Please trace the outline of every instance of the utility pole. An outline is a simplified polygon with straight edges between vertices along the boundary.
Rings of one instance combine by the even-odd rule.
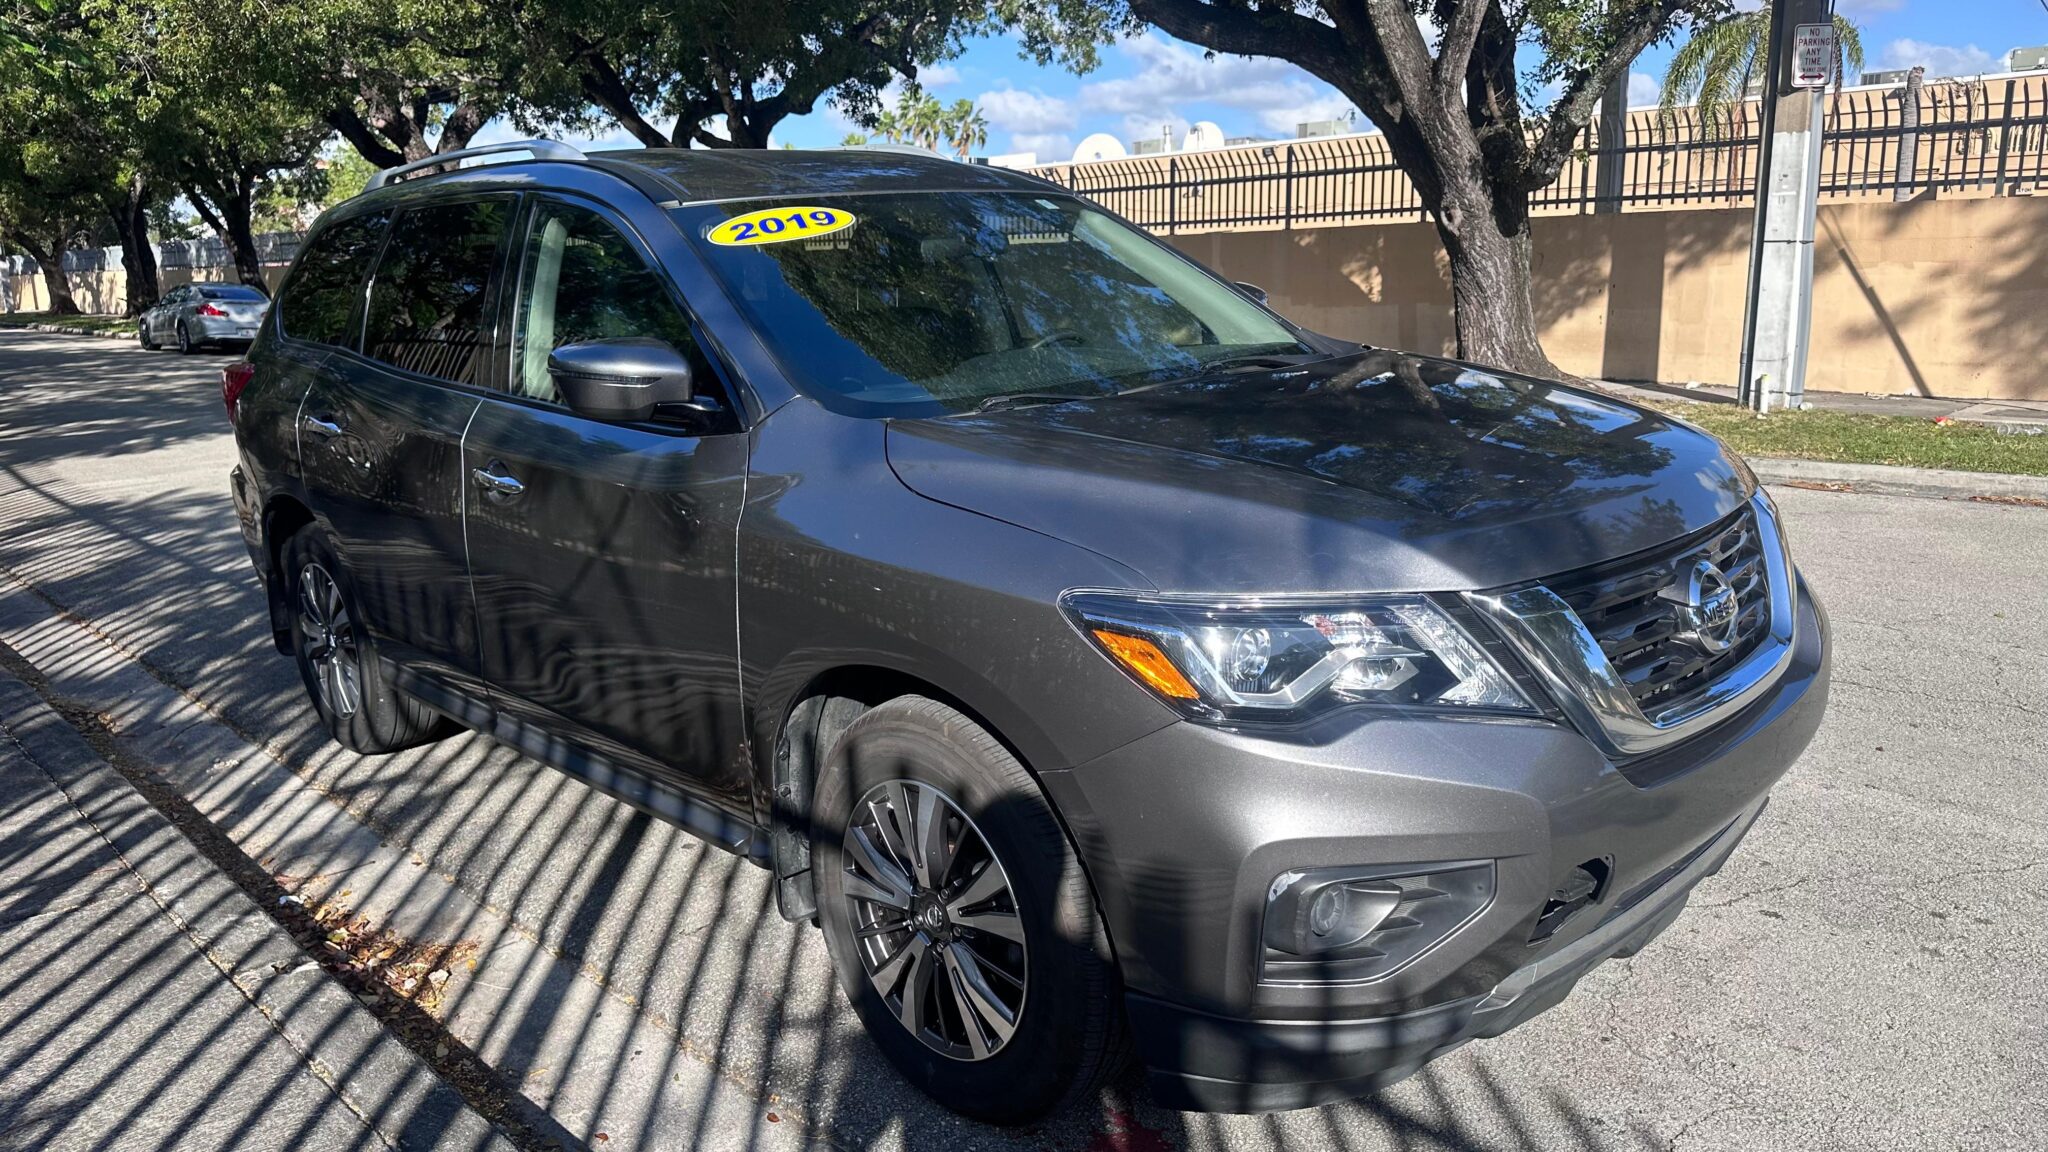
[[[1596,142],[1594,214],[1618,213],[1621,209],[1625,183],[1625,138],[1627,119],[1626,96],[1628,80],[1625,73],[1616,77],[1601,97]]]
[[[1822,90],[1832,78],[1835,53],[1830,0],[1772,0],[1769,72],[1761,100],[1765,116],[1740,377],[1740,400],[1758,412],[1798,407],[1802,401],[1810,324],[1813,253],[1821,152]]]

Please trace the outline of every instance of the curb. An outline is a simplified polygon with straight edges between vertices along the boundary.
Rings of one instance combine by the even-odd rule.
[[[1985,499],[1991,501],[2048,502],[2048,477],[1946,470],[1797,459],[1753,457],[1746,460],[1759,479],[1767,484],[1846,486],[1844,490],[1864,493],[1946,499]]]
[[[34,324],[0,327],[0,331],[29,331],[43,333],[116,340],[129,340],[135,337],[134,331],[108,331],[104,332],[90,331],[58,325],[38,323]]]
[[[388,1033],[376,1016],[302,953],[298,944],[28,685],[6,668],[0,668],[0,712],[13,739],[112,847],[171,921],[262,1014],[384,1146],[397,1150],[456,1147],[511,1152],[513,1146],[417,1055]]]

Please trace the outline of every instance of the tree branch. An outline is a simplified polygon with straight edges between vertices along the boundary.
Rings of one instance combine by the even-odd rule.
[[[607,112],[645,147],[656,148],[673,147],[672,141],[643,117],[637,109],[622,77],[599,50],[592,49],[583,53],[579,79],[582,89],[592,102]]]
[[[1555,180],[1577,139],[1590,122],[1601,94],[1618,78],[1640,52],[1661,36],[1677,13],[1686,7],[1690,0],[1661,0],[1630,9],[1600,63],[1573,76],[1547,118],[1547,123],[1517,182],[1522,191],[1535,191]]]
[[[386,144],[354,110],[350,108],[330,111],[323,119],[367,161],[380,168],[394,167],[405,162],[404,154]]]

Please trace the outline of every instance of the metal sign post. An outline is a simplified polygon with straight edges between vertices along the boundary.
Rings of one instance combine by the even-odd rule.
[[[1740,378],[1741,401],[1758,412],[1798,407],[1802,401],[1810,325],[1812,273],[1821,145],[1821,88],[1834,80],[1835,36],[1827,0],[1773,0],[1768,81],[1764,94],[1763,159],[1760,172]]]

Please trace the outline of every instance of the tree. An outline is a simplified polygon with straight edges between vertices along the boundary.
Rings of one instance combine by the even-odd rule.
[[[971,100],[963,98],[954,102],[949,108],[947,114],[947,134],[959,159],[966,161],[974,149],[985,146],[988,139],[988,123]]]
[[[1531,287],[1530,194],[1554,181],[1578,145],[1602,94],[1643,50],[1687,23],[1725,14],[1728,0],[1323,0],[1319,3],[1232,0],[1016,0],[1026,45],[1039,59],[1088,66],[1102,37],[1133,32],[1146,23],[1215,52],[1286,59],[1331,85],[1383,132],[1391,153],[1412,182],[1447,254],[1460,356],[1533,374],[1560,375],[1540,346]],[[1529,94],[1553,85],[1557,95],[1539,110]],[[1518,46],[1531,65],[1518,69]]]
[[[861,147],[869,144],[869,138],[866,134],[858,132],[851,132],[843,136],[841,142],[841,147]]]
[[[902,122],[905,136],[909,142],[923,148],[935,150],[947,132],[947,115],[944,106],[935,98],[920,89],[913,89],[905,93],[898,106],[898,115]]]
[[[1771,9],[1767,6],[1756,11],[1732,13],[1720,19],[1699,23],[1674,55],[1665,73],[1660,103],[1667,112],[1681,104],[1696,103],[1700,120],[1709,132],[1715,131],[1722,111],[1730,104],[1741,101],[1750,83],[1767,68],[1771,30]],[[1836,57],[1834,62],[1837,90],[1843,85],[1848,70],[1862,68],[1863,54],[1859,29],[1846,17],[1836,13],[1832,18],[1836,33]]]
[[[652,4],[629,0],[522,0],[511,21],[517,70],[509,69],[515,118],[528,123],[584,123],[592,105],[650,148],[690,142],[707,147],[766,147],[777,124],[830,100],[859,123],[873,120],[882,90],[896,76],[915,78],[918,68],[958,53],[964,36],[991,26],[988,9],[951,0],[922,0],[885,4],[870,0],[765,0],[739,7],[707,0],[666,0]]]

